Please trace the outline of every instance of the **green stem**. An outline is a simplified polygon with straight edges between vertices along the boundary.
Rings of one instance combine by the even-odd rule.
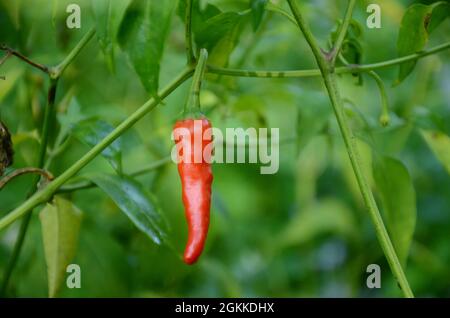
[[[398,258],[379,211],[372,192],[361,167],[360,157],[355,137],[348,124],[343,109],[342,101],[338,91],[335,74],[332,73],[328,74],[324,74],[324,81],[333,106],[336,117],[339,125],[356,178],[366,206],[368,210],[376,231],[377,237],[394,276],[398,282],[406,298],[414,297],[404,272]]]
[[[300,12],[299,8],[294,0],[288,0],[289,6],[298,25],[306,40],[314,56],[319,67],[319,71],[322,76],[323,74],[323,70],[328,70],[329,66],[322,54],[321,49],[317,43],[315,38],[305,21],[303,19]]]
[[[314,77],[322,76],[320,69],[283,71],[269,71],[263,70],[259,71],[223,68],[207,65],[207,72],[212,73],[229,76],[261,78],[291,78]],[[420,52],[397,58],[385,61],[369,64],[362,65],[352,64],[345,66],[335,68],[334,72],[338,74],[367,72],[373,70],[398,65],[407,62],[412,61],[446,50],[450,48],[450,41]]]
[[[43,127],[41,133],[41,143],[40,145],[37,165],[38,168],[43,168],[47,151],[48,141],[49,137],[49,133],[52,125],[52,118],[55,110],[54,110],[56,94],[56,91],[58,83],[58,79],[50,79],[50,86],[48,92],[47,101],[48,99],[47,105],[44,112],[44,118]]]
[[[343,22],[339,31],[338,36],[331,51],[330,52],[330,63],[333,67],[335,64],[336,58],[338,55],[342,46],[342,44],[345,38],[349,26],[356,0],[349,0],[348,4]]]
[[[191,86],[186,104],[185,105],[185,113],[198,112],[200,111],[200,99],[199,97],[204,73],[206,68],[206,64],[208,56],[208,53],[206,49],[202,48],[199,53],[199,56],[195,70],[192,80]]]
[[[385,87],[383,82],[380,76],[374,71],[368,71],[367,74],[372,77],[375,81],[379,90],[380,94],[381,104],[381,113],[379,119],[380,124],[384,127],[388,125],[390,120],[389,113],[389,107],[387,95]],[[342,54],[338,54],[338,56],[340,60],[344,65],[348,65],[349,63],[348,62]]]
[[[92,38],[95,34],[95,29],[91,28],[82,38],[78,43],[72,50],[65,58],[61,63],[56,66],[51,68],[50,73],[50,77],[53,79],[58,79],[62,75],[65,70],[73,61],[79,54],[81,51]]]
[[[171,157],[169,156],[154,162],[129,174],[127,175],[134,177],[140,176],[147,173],[155,170],[165,165],[171,161]],[[88,181],[84,182],[80,182],[75,184],[70,184],[59,189],[58,189],[56,193],[68,193],[80,190],[86,189],[93,188],[97,186],[95,183]]]
[[[43,69],[49,74],[50,80],[50,86],[48,91],[47,102],[44,114],[44,118],[43,127],[41,133],[41,141],[38,155],[37,168],[44,168],[49,136],[51,128],[52,120],[54,112],[54,108],[56,95],[56,91],[59,79],[68,65],[72,62],[93,36],[95,33],[95,29],[91,29],[84,35],[80,41],[61,63],[54,67]],[[16,241],[11,258],[6,268],[0,292],[2,295],[6,292],[10,278],[15,267],[23,245],[32,213],[31,209],[24,212],[25,216],[21,224],[17,240]],[[32,190],[30,195],[37,191],[40,178],[38,176],[34,181]],[[28,60],[23,59],[31,65],[38,65],[35,63],[33,64]],[[26,202],[30,200],[30,197]]]
[[[381,113],[379,119],[380,124],[384,127],[388,125],[390,120],[389,113],[389,107],[387,95],[385,87],[383,82],[379,75],[375,72],[370,70],[367,74],[372,77],[375,81],[379,90],[380,94],[381,104]]]
[[[120,124],[100,142],[64,172],[50,183],[43,189],[36,193],[21,205],[8,214],[0,220],[0,230],[9,225],[32,209],[41,204],[47,202],[58,189],[90,162],[115,140],[145,115],[155,108],[158,104],[191,76],[194,71],[190,68],[181,73],[176,79],[160,92],[157,99],[152,98],[149,100]]]
[[[298,27],[296,20],[287,12],[283,9],[277,5],[274,4],[270,2],[269,1],[266,5],[266,10],[269,11],[277,13],[282,15],[286,18],[297,27]]]
[[[308,26],[301,15],[295,0],[288,0],[289,5],[299,26],[312,50],[321,71],[322,75],[336,118],[338,122],[351,163],[354,172],[365,203],[375,227],[376,233],[381,246],[395,278],[396,278],[406,298],[407,297],[414,297],[408,282],[386,229],[371,190],[365,176],[362,171],[359,154],[356,142],[356,138],[348,125],[345,115],[342,101],[337,86],[336,76],[332,69],[331,64],[327,63],[326,58],[321,52],[319,47]],[[352,16],[346,16],[347,19]]]
[[[44,118],[41,135],[41,139],[36,167],[40,169],[44,167],[45,159],[52,116],[54,112],[54,108],[55,102],[57,85],[58,81],[51,79],[47,97],[47,103],[44,112]],[[15,243],[12,255],[6,267],[2,284],[0,291],[0,294],[5,294],[12,274],[19,256],[24,242],[31,216],[31,211],[26,214],[21,224],[17,239]],[[38,175],[34,180],[29,196],[37,191],[40,178]]]
[[[28,174],[37,174],[45,178],[49,181],[54,179],[53,175],[48,171],[40,168],[31,167],[28,167],[24,168],[20,168],[15,170],[1,179],[0,180],[0,190],[10,182],[16,178],[23,175]]]
[[[193,4],[193,0],[186,0],[185,17],[185,42],[187,59],[188,65],[193,65],[195,64],[195,60],[193,48],[192,33],[192,20]]]

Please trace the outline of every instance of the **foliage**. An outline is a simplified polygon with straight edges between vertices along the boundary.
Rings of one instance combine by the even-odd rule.
[[[27,297],[61,296],[66,297],[132,296],[137,297],[341,296],[345,297],[401,295],[368,215],[331,106],[320,77],[282,78],[287,73],[250,73],[258,78],[231,77],[217,72],[207,74],[201,93],[202,110],[216,127],[280,127],[280,171],[274,175],[260,175],[258,164],[215,164],[211,226],[206,249],[198,264],[190,268],[182,263],[180,256],[187,234],[176,167],[172,162],[155,165],[140,174],[139,169],[169,156],[172,145],[170,130],[184,107],[188,85],[180,85],[156,108],[162,88],[186,67],[185,0],[78,1],[82,14],[82,29],[67,29],[65,23],[68,0],[52,1],[37,0],[28,6],[22,1],[0,0],[0,41],[42,65],[61,65],[83,39],[87,40],[57,77],[57,90],[43,166],[57,176],[63,175],[91,149],[99,146],[118,127],[124,129],[91,160],[83,162],[82,169],[34,209],[22,249],[4,295]],[[417,296],[449,296],[450,227],[450,156],[449,58],[448,47],[432,54],[374,70],[382,83],[396,83],[395,87],[364,79],[366,72],[353,69],[338,74],[339,89],[345,103],[344,113],[355,136],[364,174],[375,193],[395,249],[403,265],[410,284]],[[194,0],[192,17],[193,55],[201,48],[209,49],[209,66],[256,70],[306,70],[318,68],[285,1],[237,0]],[[336,68],[346,68],[348,63],[370,64],[418,53],[449,41],[448,3],[397,0],[382,3],[382,29],[366,29],[366,1],[357,2]],[[4,172],[36,165],[44,131],[48,89],[56,80],[12,55],[0,65],[0,111],[1,119],[8,127],[14,146],[14,164]],[[330,50],[338,38],[346,1],[301,2],[300,7],[323,48]],[[28,174],[9,182],[0,192],[0,219],[22,206],[37,180]],[[19,221],[8,227],[0,227],[0,278],[3,282],[20,229]],[[65,266],[73,262],[81,266],[82,289],[67,289],[64,284]],[[369,291],[365,284],[367,264],[378,263],[382,269],[382,289]],[[390,116],[389,124],[384,128],[379,122],[381,104],[377,90],[383,94],[382,114]],[[86,36],[92,27],[96,32],[95,41]],[[41,190],[51,189],[52,184],[40,183]],[[120,124],[131,117],[129,125]]]

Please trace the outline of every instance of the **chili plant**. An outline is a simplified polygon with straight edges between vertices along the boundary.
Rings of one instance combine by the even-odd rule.
[[[1,247],[2,295],[22,295],[20,286],[32,277],[34,262],[46,263],[49,296],[70,292],[63,286],[72,264],[83,263],[80,267],[92,289],[97,291],[95,271],[87,260],[97,255],[86,251],[107,246],[106,259],[95,264],[106,267],[106,275],[129,275],[109,267],[118,261],[132,273],[145,264],[153,266],[152,274],[135,275],[131,281],[113,280],[118,285],[99,290],[101,294],[138,295],[143,290],[170,296],[170,284],[179,283],[193,275],[181,261],[180,245],[187,231],[181,211],[181,184],[189,227],[189,241],[184,257],[186,264],[195,262],[204,248],[211,213],[210,234],[202,257],[193,267],[214,277],[222,291],[213,295],[271,295],[268,290],[247,289],[246,281],[257,282],[256,276],[270,275],[269,285],[284,296],[319,294],[312,270],[291,248],[295,247],[313,260],[316,251],[328,246],[307,242],[323,242],[323,234],[342,239],[354,258],[346,260],[352,295],[365,295],[363,278],[367,265],[376,262],[383,264],[382,253],[403,297],[413,297],[414,284],[406,274],[408,256],[412,255],[415,274],[424,254],[438,277],[450,277],[433,249],[413,239],[416,226],[426,214],[417,214],[416,200],[426,210],[425,192],[417,191],[415,182],[431,183],[419,156],[408,155],[408,143],[426,143],[431,150],[426,157],[433,161],[433,172],[440,177],[450,171],[448,111],[448,65],[448,2],[439,1],[428,4],[394,1],[374,6],[364,1],[328,1],[326,6],[307,1],[227,0],[208,1],[102,0],[71,5],[57,1],[37,15],[22,2],[1,1],[0,28],[1,32],[0,95],[2,122],[0,128],[1,213],[0,225],[6,247]],[[212,174],[210,164],[189,165],[179,164],[181,183],[172,172],[170,130],[176,120],[192,129],[191,120],[200,118],[211,128],[206,116],[218,127],[280,127],[281,177],[256,175],[251,165],[214,164],[215,184],[211,193]],[[444,194],[450,187],[446,175],[433,198],[450,205]],[[197,286],[189,293],[184,286],[177,288],[176,295],[205,295],[206,291]],[[120,216],[103,211],[122,211],[138,229],[127,227]],[[22,247],[40,244],[26,236],[42,237],[43,251],[34,246],[27,253]],[[40,232],[29,230],[39,212]],[[178,273],[172,282],[162,279],[169,270]],[[307,288],[288,286],[299,279],[305,281]],[[343,247],[340,240],[330,242],[333,252]],[[117,205],[115,209],[103,197],[98,187]],[[33,27],[43,22],[50,34]],[[168,264],[167,269],[156,264],[161,257]],[[103,231],[109,232],[109,238],[95,239]],[[395,287],[383,295],[400,295]],[[256,241],[250,252],[244,241]],[[435,97],[426,93],[432,82]],[[371,244],[373,233],[380,247]],[[251,149],[251,143],[236,147]],[[429,293],[421,286],[420,295]],[[277,208],[276,217],[268,214]],[[147,98],[139,108],[134,105]],[[435,82],[440,75],[443,85]],[[34,252],[41,256],[32,261]]]

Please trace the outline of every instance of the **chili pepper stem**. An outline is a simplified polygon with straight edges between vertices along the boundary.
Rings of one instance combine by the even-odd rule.
[[[200,96],[199,98],[203,77],[205,72],[208,55],[207,49],[202,48],[199,52],[199,56],[197,62],[190,89],[187,101],[184,108],[184,118],[196,118],[200,113],[201,106],[200,105]]]

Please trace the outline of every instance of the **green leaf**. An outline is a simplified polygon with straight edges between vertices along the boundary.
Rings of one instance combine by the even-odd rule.
[[[161,214],[158,206],[154,197],[142,187],[140,183],[126,176],[119,177],[119,176],[107,174],[94,174],[87,177],[106,193],[138,228],[143,232],[157,244],[159,245],[167,241],[167,225]]]
[[[450,137],[443,133],[442,132],[434,131],[421,130],[422,135],[436,157],[447,171],[450,175]]]
[[[208,19],[221,13],[222,11],[214,5],[207,3],[203,7],[200,3],[200,0],[193,0],[192,17],[191,16],[192,22],[192,30],[194,34],[197,34],[199,29],[201,28],[204,22]],[[180,0],[177,10],[177,14],[181,19],[184,23],[185,16],[186,2],[188,0]]]
[[[234,12],[224,12],[226,13],[221,13],[205,21],[202,26],[198,31],[195,38],[196,42],[198,48],[206,48],[209,53],[208,61],[212,64],[219,66],[223,66],[227,65],[229,57],[237,44],[243,28],[243,24],[247,21],[247,15],[241,14]]]
[[[113,126],[106,122],[101,120],[95,119],[88,119],[81,121],[75,126],[73,131],[76,138],[87,146],[92,147],[96,145],[108,135],[114,128]],[[120,137],[101,152],[102,156],[106,158],[115,170],[120,173],[122,168],[122,150],[121,139]]]
[[[390,114],[390,119],[389,126],[383,128],[379,130],[373,132],[373,136],[375,143],[376,149],[385,154],[390,155],[394,155],[400,152],[404,148],[406,143],[410,137],[413,126],[410,122],[406,122],[402,119],[400,119],[393,114]]]
[[[416,196],[412,181],[408,171],[401,161],[390,157],[384,156],[373,161],[373,174],[377,189],[380,195],[382,205],[386,222],[393,244],[401,263],[405,267],[412,240],[416,222]]]
[[[207,3],[203,9],[199,0],[194,0],[193,4],[192,27],[195,42],[197,49],[204,48],[208,50],[209,54],[208,61],[212,64],[219,66],[225,66],[228,62],[229,57],[236,46],[245,23],[249,21],[250,12],[243,14],[236,12],[223,12],[215,6]],[[184,21],[186,0],[181,0],[178,9],[178,14]]]
[[[423,50],[428,41],[429,35],[450,13],[450,4],[441,1],[429,5],[419,4],[413,4],[407,9],[402,19],[397,42],[397,48],[398,56],[404,56],[418,52]],[[416,61],[410,61],[400,65],[398,77],[394,84],[397,85],[401,83],[412,71],[416,65]]]
[[[253,30],[256,31],[261,23],[264,14],[266,3],[267,5],[268,0],[251,0],[252,20],[252,22]]]
[[[93,10],[95,14],[97,36],[101,47],[106,59],[107,64],[111,71],[114,71],[115,67],[115,55],[114,48],[118,31],[126,10],[131,0],[123,0],[119,1],[113,0],[97,0],[92,2]]]
[[[430,5],[434,7],[432,9],[432,13],[428,26],[427,30],[428,28],[429,33],[433,32],[439,25],[442,22],[448,17],[450,16],[450,3],[444,1],[440,1]]]
[[[135,0],[133,1],[127,10],[119,32],[119,41],[122,47],[129,57],[133,65],[135,70],[144,86],[147,91],[154,96],[156,96],[159,85],[160,62],[162,57],[165,41],[169,31],[172,14],[176,1]]]
[[[82,218],[82,214],[80,210],[70,202],[56,195],[52,204],[48,203],[39,215],[41,223],[43,242],[47,267],[48,281],[49,297],[56,297],[64,280],[67,267],[74,258],[78,241],[78,236]]]

